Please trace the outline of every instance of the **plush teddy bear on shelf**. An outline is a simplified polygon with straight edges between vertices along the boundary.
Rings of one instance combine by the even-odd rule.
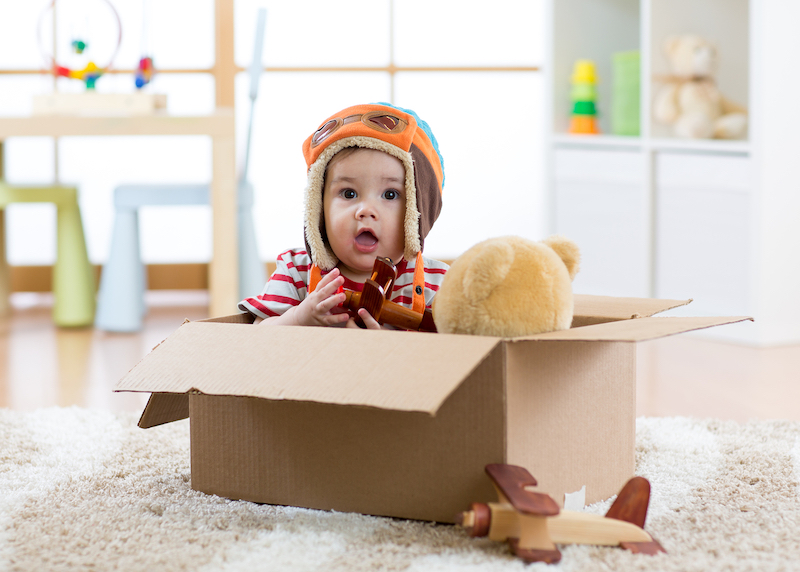
[[[694,35],[670,36],[663,45],[670,68],[671,74],[656,93],[653,107],[654,119],[660,123],[673,126],[675,135],[686,138],[704,138],[739,139],[745,137],[747,126],[747,113],[745,108],[726,99],[716,85],[714,78],[718,58],[716,47],[704,38]]]
[[[451,266],[433,302],[433,318],[439,332],[507,337],[514,337],[570,328],[573,316],[572,280],[578,271],[580,254],[577,245],[568,239],[554,235],[539,243],[519,237],[510,236],[489,239],[474,246],[457,258]]]

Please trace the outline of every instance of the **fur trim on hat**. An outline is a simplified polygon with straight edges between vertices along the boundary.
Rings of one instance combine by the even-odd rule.
[[[323,238],[321,230],[324,223],[323,196],[325,171],[329,162],[338,151],[348,147],[357,147],[382,151],[400,160],[405,170],[406,210],[404,224],[405,241],[404,258],[408,261],[414,261],[421,248],[419,229],[420,213],[417,208],[417,202],[413,160],[411,154],[395,146],[378,139],[361,136],[353,136],[331,143],[311,166],[308,172],[308,184],[305,191],[305,211],[304,222],[306,243],[313,262],[324,271],[332,270],[338,263],[338,259]]]

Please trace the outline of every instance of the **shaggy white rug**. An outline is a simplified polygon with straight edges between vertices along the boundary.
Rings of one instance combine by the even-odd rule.
[[[653,494],[646,528],[669,552],[658,556],[635,555],[619,549],[582,546],[562,547],[563,558],[559,565],[526,565],[512,557],[504,544],[469,538],[454,526],[236,502],[196,492],[190,488],[188,421],[145,430],[136,427],[137,417],[75,408],[53,408],[25,414],[0,409],[0,570],[226,570],[322,570],[503,571],[510,570],[621,571],[800,570],[800,502],[797,495],[800,476],[800,423],[768,422],[737,423],[679,418],[642,418],[637,421],[637,473],[651,480]],[[593,512],[605,512],[609,501],[588,508]]]

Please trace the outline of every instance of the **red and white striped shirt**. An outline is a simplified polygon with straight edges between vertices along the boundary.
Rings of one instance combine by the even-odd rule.
[[[309,272],[312,262],[305,249],[293,249],[278,255],[276,269],[265,285],[264,291],[259,296],[247,298],[239,303],[239,309],[263,318],[281,315],[290,308],[298,305],[308,294]],[[409,262],[404,259],[396,266],[397,276],[393,289],[391,300],[408,308],[412,308],[414,269],[414,262]],[[442,282],[449,266],[439,261],[422,257],[424,268],[424,296],[426,307],[430,308],[432,301]],[[345,277],[343,288],[360,292],[364,284],[352,281]],[[323,276],[328,272],[322,271]]]

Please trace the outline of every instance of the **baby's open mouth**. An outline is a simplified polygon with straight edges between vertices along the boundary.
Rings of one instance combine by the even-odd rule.
[[[372,232],[368,231],[364,231],[356,236],[355,240],[358,244],[362,246],[369,247],[373,246],[377,244],[378,240]]]

